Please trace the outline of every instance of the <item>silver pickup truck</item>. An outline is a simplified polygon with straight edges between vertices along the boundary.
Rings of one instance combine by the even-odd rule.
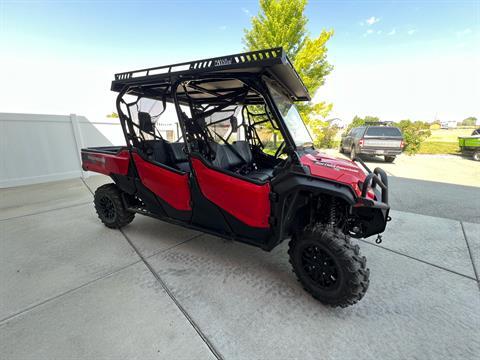
[[[349,153],[351,158],[353,159],[361,155],[384,156],[385,162],[393,162],[396,156],[402,153],[404,146],[404,140],[401,131],[397,127],[389,126],[368,125],[354,128],[347,134],[342,135],[340,150],[341,153]]]

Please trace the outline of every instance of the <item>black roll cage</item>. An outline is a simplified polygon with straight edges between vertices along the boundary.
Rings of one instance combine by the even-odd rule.
[[[265,109],[266,119],[248,125],[245,134],[249,140],[254,138],[257,143],[262,144],[254,126],[270,121],[274,129],[280,131],[284,141],[283,150],[289,155],[295,153],[297,147],[265,83],[265,74],[231,73],[220,73],[189,76],[180,76],[162,84],[150,84],[146,85],[138,84],[124,86],[117,96],[116,107],[128,148],[138,148],[140,144],[139,139],[136,135],[134,127],[140,128],[133,121],[130,106],[134,105],[143,97],[161,101],[164,105],[168,102],[174,104],[183,139],[185,139],[185,147],[188,154],[192,152],[191,143],[192,137],[201,132],[201,126],[191,127],[187,129],[186,122],[191,121],[198,124],[199,120],[221,111],[230,106],[234,105],[263,105]],[[244,85],[240,88],[212,90],[203,88],[200,84],[207,84],[211,82],[238,80]],[[191,118],[186,119],[180,105],[186,105],[190,108]],[[208,99],[203,98],[198,100],[193,97],[199,93],[206,93],[213,97]],[[136,101],[129,103],[124,100],[125,95],[137,96]],[[243,110],[249,119],[258,115],[252,113],[244,106]],[[184,90],[182,94],[177,93],[180,86]],[[187,87],[195,90],[195,92],[187,92]],[[122,105],[126,106],[127,114],[122,110]],[[155,138],[159,138],[156,134],[150,133]],[[259,96],[248,95],[252,92]],[[201,134],[204,138],[207,134]]]

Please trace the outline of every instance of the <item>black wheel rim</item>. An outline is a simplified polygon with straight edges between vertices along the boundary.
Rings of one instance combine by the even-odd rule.
[[[315,245],[310,245],[303,250],[301,258],[301,265],[307,276],[319,287],[330,290],[336,288],[339,282],[339,273],[338,268],[333,259],[326,251]]]
[[[105,196],[100,199],[98,203],[98,207],[99,211],[104,219],[108,221],[113,221],[115,218],[116,213],[115,208],[113,202],[110,198]]]

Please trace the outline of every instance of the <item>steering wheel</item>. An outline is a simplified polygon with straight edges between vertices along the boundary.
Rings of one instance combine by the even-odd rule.
[[[274,155],[274,157],[278,159],[284,152],[285,150],[285,141],[282,141],[282,142],[278,148],[277,149]]]

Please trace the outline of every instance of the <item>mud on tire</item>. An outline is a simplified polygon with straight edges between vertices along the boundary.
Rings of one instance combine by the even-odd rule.
[[[135,218],[135,213],[128,211],[124,205],[121,196],[121,192],[115,184],[106,184],[101,186],[95,191],[94,198],[94,204],[98,216],[104,225],[110,228],[120,228],[130,223]]]
[[[339,232],[331,230],[321,230],[313,232],[307,232],[296,234],[289,243],[289,255],[293,270],[305,290],[322,303],[335,307],[346,307],[354,304],[364,297],[369,285],[369,270],[366,266],[366,258],[360,255],[359,246],[351,244],[349,239]]]

